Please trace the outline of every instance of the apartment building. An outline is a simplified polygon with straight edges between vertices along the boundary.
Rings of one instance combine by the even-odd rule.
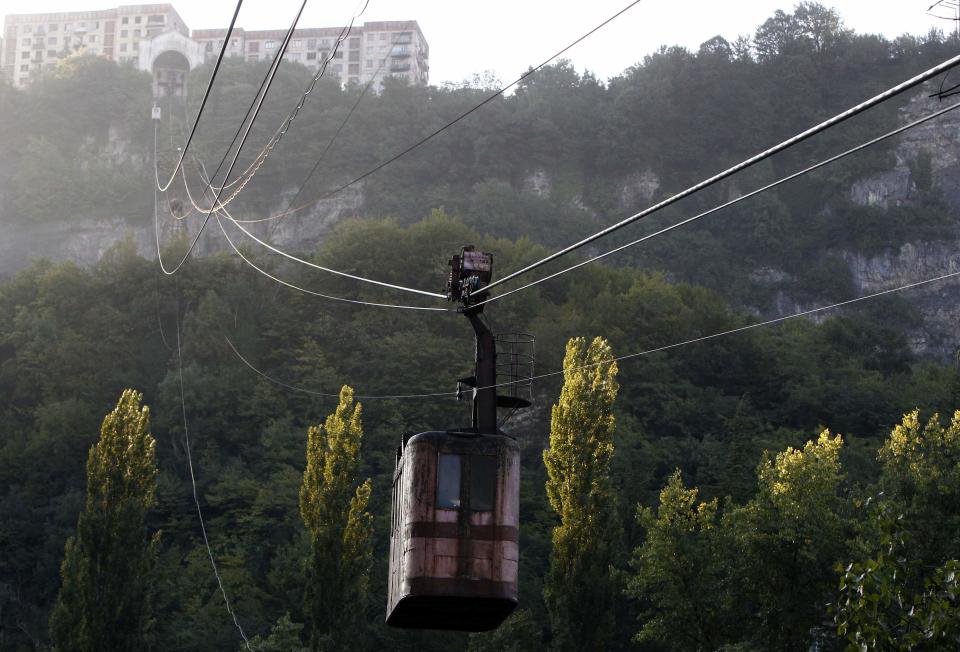
[[[28,83],[31,76],[40,72],[53,69],[61,58],[78,53],[99,55],[121,63],[139,61],[138,52],[142,41],[170,31],[189,36],[189,29],[171,4],[123,5],[112,9],[94,11],[7,15],[4,20],[3,46],[0,50],[0,67],[5,77],[19,87]]]
[[[145,5],[129,5],[99,11],[6,15],[0,46],[0,72],[16,86],[25,86],[33,76],[54,68],[59,60],[76,53],[102,56],[120,63],[129,63],[154,75],[154,92],[159,96],[184,93],[186,72],[217,55],[227,34],[227,29],[196,30],[191,32],[171,4]],[[429,47],[416,20],[369,22],[353,27],[348,37],[333,51],[343,27],[296,29],[284,58],[317,70],[329,59],[325,74],[345,84],[365,84],[373,80],[378,91],[387,76],[403,78],[414,84],[427,85],[429,78]],[[276,56],[285,35],[285,30],[247,30],[235,28],[226,53],[250,61],[270,60]]]
[[[426,85],[429,79],[429,47],[417,21],[371,21],[354,27],[334,53],[334,47],[343,30],[341,27],[299,29],[295,31],[284,58],[317,70],[329,58],[326,74],[345,84],[354,83],[365,84],[374,79],[378,88],[386,76],[406,78],[410,83]],[[234,29],[227,51],[228,55],[244,57],[248,61],[270,60],[275,56],[286,34],[286,30],[270,30],[254,31]],[[207,58],[215,58],[222,47],[227,29],[195,30],[192,34],[193,39],[202,45]]]

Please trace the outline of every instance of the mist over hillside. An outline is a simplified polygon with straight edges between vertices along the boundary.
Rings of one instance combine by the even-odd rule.
[[[163,260],[177,262],[205,220],[190,204],[203,195],[203,175],[214,172],[269,64],[225,59],[184,169],[167,193],[154,193],[154,156],[168,179],[212,71],[208,64],[191,72],[186,100],[164,99],[155,125],[150,75],[92,56],[73,57],[22,90],[0,82],[0,533],[0,650],[52,649],[51,631],[69,631],[70,578],[86,576],[62,560],[90,507],[95,466],[84,461],[123,388],[142,391],[156,445],[156,496],[137,532],[159,533],[144,591],[145,625],[129,626],[148,649],[245,649],[212,574],[193,500],[201,504],[226,595],[257,650],[333,649],[349,635],[357,650],[743,650],[843,649],[859,631],[914,649],[947,649],[960,635],[956,552],[960,547],[960,416],[960,288],[951,280],[759,329],[758,322],[960,271],[960,109],[669,234],[491,304],[485,315],[494,331],[536,334],[536,373],[558,372],[533,383],[533,408],[500,415],[521,449],[519,611],[490,634],[401,631],[383,626],[396,449],[403,434],[469,424],[469,403],[454,399],[458,379],[472,374],[474,335],[461,315],[327,301],[310,292],[381,304],[403,301],[392,290],[322,273],[273,254],[224,219],[241,259],[212,218],[193,256],[171,277],[158,269],[155,211]],[[697,51],[665,46],[612,79],[600,80],[557,61],[383,169],[332,193],[491,96],[490,80],[440,88],[388,82],[380,95],[321,79],[292,124],[229,208],[237,221],[290,215],[246,225],[252,234],[317,266],[442,293],[451,256],[467,243],[494,255],[494,279],[526,266],[957,54],[958,40],[935,33],[892,40],[846,30],[836,12],[805,2],[760,25],[752,39],[706,41]],[[362,407],[363,441],[355,460],[357,478],[370,478],[371,558],[347,632],[319,633],[309,586],[317,580],[316,532],[304,516],[308,431],[335,411],[344,384],[354,387]],[[561,373],[569,338],[598,336],[616,357],[652,351],[619,362],[613,394],[610,462],[592,485],[607,525],[585,527],[572,550],[598,555],[563,585],[557,554],[560,519],[543,452],[557,448],[556,405],[577,405],[559,392],[579,378]],[[938,78],[559,261],[571,264],[737,197],[941,108]],[[311,77],[306,68],[284,62],[236,169],[249,169]]]

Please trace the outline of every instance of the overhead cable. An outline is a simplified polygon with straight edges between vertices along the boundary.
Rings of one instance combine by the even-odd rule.
[[[266,380],[277,385],[291,390],[316,396],[336,398],[340,394],[316,391],[289,384],[275,379],[261,371],[246,359],[238,350],[230,339],[225,334],[224,338],[238,359],[254,372]],[[418,394],[390,395],[358,395],[354,398],[361,399],[399,399],[444,397],[457,394],[455,392],[439,392],[441,393]]]
[[[774,155],[798,144],[883,102],[938,75],[960,63],[960,54],[931,68],[792,137],[682,191],[677,193],[662,201],[598,232],[503,277],[489,284],[486,288],[491,289],[556,259],[679,201],[684,198],[713,185]]]
[[[298,100],[281,124],[243,173],[235,181],[220,187],[228,188],[238,183],[242,184],[217,206],[219,207],[229,205],[243,190],[257,173],[276,146],[282,139],[306,102],[307,97],[313,92],[319,80],[325,73],[330,63],[337,53],[344,40],[349,36],[357,19],[364,14],[371,0],[363,0],[358,4],[359,10],[354,11],[349,20],[347,25],[343,27],[332,47],[316,72],[311,78]],[[215,178],[219,171],[219,166],[212,177]],[[238,134],[235,134],[231,147],[236,140]],[[252,109],[248,108],[247,117]]]
[[[179,317],[179,296],[176,334],[177,338],[177,350],[178,374],[185,442],[193,498],[196,508],[205,547],[218,585],[228,612],[232,618],[234,624],[244,642],[246,648],[249,652],[253,650],[232,606],[223,583],[210,545],[198,496],[195,474],[192,462],[191,446],[184,395],[183,370]]]
[[[247,139],[265,100],[301,15],[305,7],[307,0],[302,0],[300,7],[267,74],[267,82],[263,86],[263,90],[256,102],[256,107],[237,148],[236,152],[224,178],[224,186],[229,181],[229,177],[238,160],[241,151]],[[173,269],[168,270],[164,264],[160,253],[159,236],[159,227],[155,227],[157,234],[157,244],[158,260],[164,273],[170,275],[175,274],[187,260],[198,242],[209,221],[213,210],[207,211],[203,223],[180,262]],[[155,170],[157,165],[156,154],[156,126],[155,124],[154,150],[154,160]],[[223,187],[217,193],[213,203],[214,208],[218,204]],[[228,148],[225,158],[229,152]]]
[[[238,1],[211,76],[201,102],[197,115],[185,144],[181,152],[175,169],[166,183],[161,184],[158,175],[156,175],[156,183],[159,190],[164,192],[172,184],[194,137],[206,104],[211,92],[221,64],[225,56],[243,0]]]
[[[258,272],[283,285],[302,292],[327,299],[360,305],[436,312],[453,312],[453,309],[372,302],[329,295],[304,288],[281,279],[260,268],[241,252],[224,228],[218,213],[223,212],[227,219],[237,224],[225,207],[218,211],[214,211],[217,216],[217,223],[227,241],[240,258]],[[387,285],[387,287],[408,289],[413,292],[421,291],[388,284],[324,267],[293,257],[297,261],[334,274],[379,285]],[[183,182],[186,194],[191,204],[197,208],[197,203],[191,191],[185,174],[183,174]],[[237,225],[254,240],[272,250],[279,251],[251,234],[241,226]],[[207,179],[202,162],[197,161],[201,175],[201,179]],[[446,295],[437,295],[444,298]]]
[[[499,300],[547,281],[663,234],[734,205],[853,154],[943,115],[960,107],[960,102],[918,119],[834,156],[724,203],[620,246],[565,268],[547,276],[479,302],[472,305],[479,306]]]
[[[378,164],[366,172],[339,186],[323,194],[312,202],[316,203],[328,198],[365,179],[434,138],[523,81],[557,58],[561,56],[569,50],[580,43],[641,2],[643,0],[633,0],[628,5],[587,32],[536,66],[530,69],[512,82],[502,87],[468,110],[403,150]]]
[[[274,135],[266,144],[248,169],[249,173],[245,178],[236,180],[242,182],[240,187],[233,191],[227,199],[222,202],[222,206],[228,205],[239,195],[258,172],[269,156],[285,135],[303,107],[308,97],[313,91],[342,44],[352,31],[355,21],[365,12],[371,0],[361,0],[359,11],[353,13],[347,25],[342,29],[331,50],[327,55],[296,103]]]
[[[292,207],[278,213],[263,218],[239,220],[234,220],[239,223],[258,223],[278,219],[299,211],[318,203],[316,202],[309,202],[303,205],[297,206],[297,202],[307,184],[316,172],[330,150],[353,115],[371,87],[378,79],[379,74],[385,64],[386,57],[381,57],[378,66],[348,112],[324,147],[308,173],[299,186],[293,198],[287,205]],[[396,36],[391,43],[391,52],[398,42],[400,36]]]
[[[251,239],[267,249],[290,260],[318,270],[391,289],[398,290],[430,297],[443,299],[447,298],[445,294],[417,289],[367,278],[329,268],[296,256],[280,249],[259,238],[238,222],[226,214],[227,219]]]
[[[564,368],[560,370],[530,377],[531,382],[561,375],[568,371],[588,368],[641,357],[715,339],[828,311],[891,294],[943,281],[960,276],[960,270],[928,279],[895,287],[844,301],[730,329],[725,330],[638,352],[629,354],[590,364]],[[337,395],[313,390],[286,383],[274,378],[257,368],[244,357],[240,353],[229,339],[225,338],[236,356],[249,368],[267,381],[291,390],[313,395],[333,397]],[[360,397],[367,400],[378,399],[388,399],[393,400],[450,397],[457,397],[457,391],[431,393],[394,395],[367,395]],[[516,380],[479,387],[473,391],[516,385]]]

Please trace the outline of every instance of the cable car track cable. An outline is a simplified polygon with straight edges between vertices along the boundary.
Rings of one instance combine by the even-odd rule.
[[[267,74],[268,81],[263,88],[263,92],[256,101],[256,107],[237,148],[236,152],[224,178],[224,185],[228,181],[231,173],[237,162],[240,153],[249,135],[271,86],[300,17],[306,4],[307,0],[302,0],[300,7]],[[168,270],[163,262],[160,250],[159,237],[159,226],[155,226],[157,241],[158,260],[163,271],[167,275],[175,274],[187,260],[201,237],[211,217],[213,210],[206,212],[204,221],[195,237],[181,260],[172,270]],[[157,169],[156,140],[157,125],[154,124],[154,161],[155,173]],[[224,188],[220,189],[213,203],[215,207]],[[224,159],[229,155],[229,148],[225,154]]]
[[[245,633],[231,604],[221,578],[209,541],[198,496],[195,474],[192,462],[192,456],[184,394],[183,369],[179,316],[179,293],[177,299],[177,323],[176,327],[177,347],[178,375],[186,451],[193,496],[204,542],[219,589],[224,599],[227,611],[231,615],[234,624],[244,642],[246,649],[250,652],[254,651]]]
[[[218,215],[216,215],[218,225],[227,241],[240,258],[255,270],[278,283],[299,291],[326,299],[360,305],[375,307],[383,307],[412,310],[438,312],[454,312],[454,309],[373,302],[330,295],[307,289],[281,279],[262,269],[245,256],[226,232]],[[374,284],[383,285],[381,282],[323,267],[316,266],[323,270],[353,279],[366,281]],[[183,182],[188,199],[194,207],[198,206],[191,192],[185,173],[183,176]],[[195,163],[199,166],[202,178],[207,178],[201,162],[195,159]],[[216,213],[222,211],[229,220],[236,222],[225,208],[213,212]],[[240,227],[246,233],[262,244],[263,242],[256,238]],[[402,286],[395,286],[387,284],[391,288],[402,288]],[[308,265],[314,264],[304,261]]]
[[[217,191],[228,188],[240,183],[241,187],[231,193],[218,207],[226,206],[234,200],[257,173],[269,155],[287,132],[290,126],[299,114],[308,96],[312,93],[321,77],[325,74],[330,62],[334,57],[342,44],[351,33],[356,20],[364,14],[371,0],[363,0],[357,6],[361,8],[352,14],[348,24],[343,28],[335,41],[332,49],[310,81],[294,106],[268,141],[243,172],[234,181],[219,187],[213,186]],[[239,129],[231,143],[231,149],[236,140]],[[249,108],[244,118],[245,122],[253,105]],[[220,166],[214,173],[214,179],[219,172]]]
[[[574,243],[541,259],[490,283],[487,289],[500,285],[571,252],[698,192],[812,137],[867,110],[956,66],[960,61],[959,54],[828,119],[704,180],[673,195],[662,201]]]
[[[517,85],[566,52],[641,2],[643,0],[634,0],[628,5],[587,32],[536,66],[531,68],[515,80],[494,92],[479,103],[403,150],[378,164],[366,172],[339,186],[321,195],[310,204],[304,205],[301,209],[328,198],[365,179],[434,138],[498,97],[511,88]]]
[[[794,319],[832,310],[879,297],[959,277],[960,270],[931,278],[879,291],[859,297],[787,315],[673,343],[639,352],[616,357],[595,363],[573,367],[567,367],[560,370],[529,377],[530,382],[561,375],[568,371],[590,368],[604,364],[632,359],[670,350],[788,321]],[[339,395],[317,391],[287,383],[272,377],[253,365],[238,351],[229,338],[225,335],[228,344],[238,358],[249,368],[267,381],[291,390],[313,395],[334,397]],[[450,397],[458,396],[458,391],[432,393],[397,395],[366,395],[356,397],[368,400],[382,399],[389,400]],[[473,391],[516,385],[516,380],[478,387]]]
[[[213,70],[212,74],[205,91],[195,120],[180,156],[177,164],[170,178],[165,184],[161,184],[157,173],[156,178],[156,183],[159,190],[164,192],[172,184],[176,176],[177,171],[181,165],[198,127],[203,112],[213,87],[221,65],[224,59],[236,21],[242,5],[243,0],[238,0],[222,46]]]
[[[869,147],[943,115],[960,107],[959,102],[911,122],[829,158],[719,205],[608,251],[594,256],[544,277],[476,303],[472,306],[481,306],[496,301],[567,273],[648,240],[666,233],[774,188]]]
[[[325,158],[328,152],[340,135],[371,87],[376,80],[386,61],[386,57],[383,57],[370,79],[349,111],[323,149],[307,175],[299,186],[297,192],[287,205],[294,206],[307,184],[313,176]],[[280,218],[316,204],[318,202],[309,202],[301,206],[290,208],[279,213],[262,218],[246,220],[234,220],[237,222],[247,224],[265,222]],[[390,52],[397,45],[399,37],[395,37],[391,45]]]

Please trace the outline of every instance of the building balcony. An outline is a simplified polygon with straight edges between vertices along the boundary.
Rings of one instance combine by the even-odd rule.
[[[411,69],[410,63],[400,62],[393,62],[390,66],[390,72],[402,72],[407,71]]]
[[[411,56],[411,52],[409,50],[398,48],[394,48],[391,52],[391,56],[394,58],[407,58]]]

